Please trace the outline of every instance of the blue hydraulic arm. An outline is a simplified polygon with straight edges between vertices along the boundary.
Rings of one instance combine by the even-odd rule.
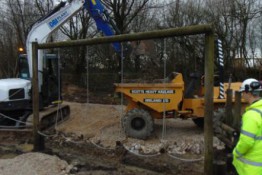
[[[115,24],[110,18],[109,15],[105,9],[100,1],[101,0],[85,0],[84,6],[89,12],[89,13],[94,20],[95,20],[96,24],[98,30],[103,32],[104,35],[109,36],[120,34],[120,33]],[[112,44],[116,52],[120,53],[121,51],[121,47],[120,43],[116,42]]]

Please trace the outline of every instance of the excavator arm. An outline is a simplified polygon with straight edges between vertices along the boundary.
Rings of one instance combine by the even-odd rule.
[[[118,34],[120,34],[120,31],[110,17],[108,13],[103,6],[100,1],[101,0],[86,0],[84,6],[89,12],[90,16],[95,20],[96,24],[98,30],[103,32],[106,36],[110,36]],[[116,52],[120,53],[121,51],[121,47],[119,43],[113,43],[113,46]]]
[[[72,0],[70,3],[62,2],[52,11],[47,15],[36,22],[33,26],[28,35],[26,43],[26,47],[29,67],[30,77],[32,77],[32,42],[45,43],[50,35],[52,33],[73,17],[76,13],[83,9],[85,9],[89,12],[90,16],[94,19],[98,30],[102,32],[106,36],[110,36],[114,35],[119,34],[119,32],[116,26],[109,16],[107,12],[99,0]],[[43,58],[43,51],[39,49],[38,54],[38,70],[41,72],[43,68],[41,58]],[[115,51],[119,53],[121,51],[121,47],[119,43],[113,43],[113,48],[114,46]],[[41,76],[39,76],[39,81],[42,82]]]

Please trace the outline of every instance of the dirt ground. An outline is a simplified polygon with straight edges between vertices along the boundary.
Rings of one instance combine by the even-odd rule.
[[[182,154],[188,153],[199,154],[203,153],[204,138],[203,137],[203,130],[195,125],[191,120],[173,119],[166,119],[166,130],[163,131],[163,120],[156,120],[155,122],[154,131],[151,137],[146,140],[140,140],[126,137],[121,128],[120,121],[121,116],[124,115],[124,106],[118,105],[109,105],[78,103],[68,103],[71,108],[71,118],[57,127],[57,130],[65,134],[68,140],[72,140],[80,138],[102,147],[107,148],[114,149],[116,141],[121,142],[129,151],[133,151],[134,153],[149,154],[159,153],[162,147],[171,153]]]
[[[1,142],[0,147],[0,175],[11,175],[15,172],[20,172],[20,175],[26,175],[30,174],[41,175],[58,175],[74,174],[78,175],[91,174],[99,175],[108,174],[171,174],[184,175],[188,174],[195,175],[199,175],[203,174],[204,139],[203,130],[197,127],[191,120],[173,119],[165,119],[166,127],[163,127],[163,120],[156,120],[152,136],[146,140],[140,140],[126,137],[121,128],[120,123],[120,119],[124,112],[125,106],[117,105],[108,105],[87,103],[69,102],[64,102],[70,106],[71,111],[70,118],[59,125],[52,131],[41,133],[46,142],[46,150],[42,153],[32,153],[32,144],[27,140],[15,137],[0,137]],[[214,147],[217,149],[223,149],[223,144],[214,137]],[[85,101],[82,98],[81,102]]]

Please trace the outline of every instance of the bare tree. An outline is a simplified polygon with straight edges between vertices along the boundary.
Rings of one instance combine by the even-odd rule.
[[[167,44],[168,48],[169,60],[169,69],[168,67],[169,72],[174,71],[182,72],[185,76],[194,71],[198,71],[203,72],[203,59],[204,61],[203,54],[203,37],[199,36],[185,36],[183,37],[177,37],[169,39]],[[196,1],[192,0],[180,1],[182,0],[174,0],[169,2],[164,19],[165,19],[164,25],[166,28],[175,27],[180,27],[190,25],[195,25],[205,23],[205,19],[203,1],[201,0]]]
[[[120,31],[120,33],[127,33],[131,31],[131,22],[138,18],[138,14],[144,9],[146,4],[149,0],[137,1],[134,0],[130,1],[121,1],[103,1],[103,5],[104,4],[111,17],[115,22],[117,27]],[[107,44],[103,44],[105,45],[100,45],[93,47],[90,46],[88,50],[90,54],[88,56],[90,66],[94,69],[100,70],[100,69],[112,71],[117,72],[120,70],[121,62],[120,53],[114,53],[111,46]],[[88,37],[92,37],[96,36],[100,34],[97,30],[93,20],[90,20],[90,16],[88,14],[85,10],[79,14],[77,17],[70,21],[62,30],[65,35],[71,39],[82,39]],[[79,59],[72,64],[73,65],[77,64],[82,67],[77,66],[76,70],[82,72],[84,71],[85,64],[82,63],[85,61],[85,56],[84,52],[80,51],[75,51],[80,48],[75,48],[74,60]],[[124,59],[128,61],[128,58]]]
[[[76,15],[68,22],[62,27],[61,26],[61,31],[65,36],[71,40],[82,39],[84,39],[92,36],[91,27],[90,16],[89,16],[87,11],[86,10],[82,10]],[[85,72],[86,64],[86,47],[82,46],[83,47],[78,47],[67,49],[61,49],[63,50],[64,62],[66,63],[67,67],[68,70],[73,71],[74,74],[78,74],[79,76],[79,73]]]
[[[208,21],[214,22],[218,36],[223,42],[226,70],[230,71],[233,67],[233,60],[238,57],[239,58],[245,59],[246,64],[250,67],[248,55],[247,56],[248,48],[248,37],[249,39],[248,33],[250,33],[249,28],[252,24],[252,21],[260,14],[261,10],[261,6],[258,0],[249,0],[251,1],[243,0],[211,0],[206,3],[207,7],[206,6],[207,17]]]
[[[1,47],[1,61],[2,69],[1,67],[2,73],[1,77],[14,77],[16,74],[17,69],[18,47],[25,47],[24,43],[25,43],[26,36],[28,32],[28,24],[30,23],[26,20],[30,18],[25,14],[25,5],[22,1],[18,0],[13,1],[11,0],[6,0],[3,2],[5,8],[2,8],[0,21],[1,29],[1,37],[0,39],[2,44]]]
[[[35,5],[37,10],[41,16],[44,16],[53,9],[54,5],[54,0],[45,0],[45,2],[44,2],[41,0],[35,0]]]
[[[139,1],[135,0],[120,0],[104,1],[106,0],[103,1],[108,10],[111,12],[114,19],[118,28],[122,34],[124,33],[128,33],[131,31],[130,30],[129,26],[134,19],[137,18],[141,11],[144,10],[144,9],[149,1],[150,0],[143,0]]]
[[[27,0],[21,1],[23,0],[5,0],[4,2],[5,8],[2,9],[1,14],[1,23],[2,27],[1,33],[2,37],[1,39],[1,43],[5,43],[1,47],[3,56],[1,56],[1,62],[3,65],[3,69],[0,69],[6,72],[1,75],[7,77],[15,77],[17,70],[17,61],[19,52],[18,51],[18,47],[22,47],[25,51],[25,44],[27,36],[33,23],[41,16],[38,12],[39,11],[35,8],[35,4],[31,1]],[[42,5],[44,4],[46,3],[42,3]]]
[[[0,52],[0,59],[1,57],[0,66],[0,76],[3,78],[9,77],[13,77],[15,74],[15,73],[17,66],[17,57],[16,59],[17,54],[17,50],[16,45],[17,41],[15,37],[14,39],[13,36],[15,32],[10,24],[5,20],[1,20],[0,25],[1,25]]]
[[[28,34],[32,25],[37,19],[41,17],[41,16],[36,9],[34,5],[35,4],[28,0],[23,1],[19,0],[6,0],[6,2],[9,14],[8,17],[12,25],[15,29],[18,40],[20,46],[25,47],[25,41]]]
[[[115,21],[117,26],[119,29],[121,34],[125,33],[129,33],[134,31],[136,32],[149,30],[149,26],[153,27],[152,26],[152,25],[145,26],[147,25],[154,15],[150,14],[150,9],[154,8],[154,1],[144,0],[139,1],[133,0],[129,1],[125,0],[114,0],[112,1],[103,1],[105,5],[110,12]],[[135,70],[139,70],[139,65],[142,64],[141,59],[140,55],[137,55],[132,58],[129,57],[131,56],[126,56],[124,61],[124,68],[128,70],[128,71],[132,71],[132,66]],[[121,67],[121,59],[119,55],[118,60],[118,72],[120,72],[122,68]],[[138,41],[133,43],[136,43],[131,45],[137,47],[141,43]],[[144,58],[143,61],[147,61]],[[120,82],[120,78],[119,76],[119,80]],[[141,24],[144,23],[144,25]]]

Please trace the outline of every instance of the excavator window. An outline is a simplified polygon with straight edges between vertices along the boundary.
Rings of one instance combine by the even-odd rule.
[[[44,71],[47,71],[48,75],[52,77],[57,77],[58,75],[58,59],[56,55],[54,54],[48,54],[44,56],[44,67],[42,67],[46,70]]]
[[[29,67],[26,54],[22,54],[21,56],[20,54],[18,61],[19,61],[18,66],[18,77],[24,79],[30,79],[29,68]]]

